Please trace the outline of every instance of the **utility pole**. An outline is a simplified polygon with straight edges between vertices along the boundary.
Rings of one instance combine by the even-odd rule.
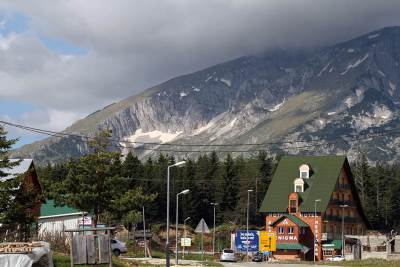
[[[247,220],[246,225],[247,225],[246,242],[247,244],[246,249],[246,253],[247,261],[249,261],[249,202],[250,192],[254,192],[252,191],[254,190],[251,189],[247,190]]]
[[[215,227],[216,215],[216,206],[220,204],[218,203],[211,203],[209,204],[213,205],[213,235],[212,248],[212,252],[214,256],[215,254],[215,229],[216,225]]]
[[[317,235],[316,231],[318,226],[316,224],[317,210],[316,212],[317,202],[321,202],[321,199],[315,199],[314,202],[314,243],[314,250],[313,248],[314,253],[313,258],[315,264],[316,260],[316,250],[318,249],[317,244]]]
[[[146,233],[145,218],[145,209],[143,205],[143,227],[144,243],[144,256],[146,259],[147,255],[147,242]]]
[[[344,236],[344,209],[350,206],[346,205],[340,205],[340,206],[342,209],[342,255],[343,259],[345,257],[344,252],[345,243]]]

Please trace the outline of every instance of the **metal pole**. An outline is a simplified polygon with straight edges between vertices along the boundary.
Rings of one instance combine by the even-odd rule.
[[[169,193],[170,177],[170,166],[168,166],[167,171],[167,223],[166,228],[167,226],[166,239],[166,244],[165,248],[166,258],[166,267],[170,267],[170,263],[169,246],[169,208],[169,199],[170,191]]]
[[[178,215],[179,199],[179,194],[180,194],[179,192],[176,196],[176,243],[175,260],[175,264],[178,265]]]
[[[216,217],[215,219],[216,213],[216,204],[218,203],[213,203],[213,242],[212,247],[213,245],[212,250],[214,256],[215,254],[215,225]]]
[[[247,193],[247,214],[246,227],[247,231],[246,236],[246,241],[247,245],[246,246],[246,257],[248,262],[249,258],[249,235],[248,237],[249,233],[249,190]]]
[[[143,225],[144,241],[144,255],[146,259],[147,256],[147,242],[146,233],[145,218],[145,209],[143,205]]]
[[[247,190],[247,215],[246,226],[247,230],[246,237],[246,244],[247,242],[246,249],[246,257],[248,262],[249,260],[249,200],[250,192],[254,191],[252,190]]]

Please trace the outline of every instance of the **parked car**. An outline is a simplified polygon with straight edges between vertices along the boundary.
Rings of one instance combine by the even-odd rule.
[[[339,255],[340,256],[335,256],[331,258],[327,258],[327,261],[342,261],[345,259],[343,257]]]
[[[252,260],[254,262],[262,262],[264,260],[264,256],[262,252],[257,252],[253,255]]]
[[[123,242],[116,239],[112,239],[111,242],[111,249],[114,255],[118,257],[121,253],[127,253],[128,251],[126,244],[126,243]]]
[[[223,249],[220,257],[220,261],[223,262],[235,262],[237,261],[234,251],[230,249]]]

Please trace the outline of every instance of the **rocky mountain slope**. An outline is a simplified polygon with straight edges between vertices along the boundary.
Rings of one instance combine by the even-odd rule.
[[[221,151],[253,151],[264,149],[273,153],[302,153],[306,154],[345,153],[352,157],[359,152],[366,153],[371,160],[398,160],[400,139],[398,135],[400,103],[400,27],[389,27],[316,51],[291,51],[277,50],[257,55],[244,57],[224,63],[190,74],[177,77],[94,113],[70,126],[63,132],[93,135],[100,129],[108,128],[113,130],[114,148],[124,151],[132,150],[142,156],[157,153],[151,149],[181,151],[172,153],[178,156],[196,155],[200,151],[216,150]],[[14,152],[14,156],[33,157],[38,161],[56,161],[81,155],[88,152],[88,145],[81,137],[52,137],[45,140],[27,145]],[[164,143],[172,145],[144,145],[136,142]],[[225,146],[195,146],[200,145],[220,145],[233,143],[245,145]],[[176,146],[172,144],[191,144],[191,146]]]

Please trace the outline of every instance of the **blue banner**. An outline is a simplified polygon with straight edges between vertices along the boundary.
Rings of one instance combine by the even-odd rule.
[[[259,251],[259,238],[258,231],[250,230],[248,232],[248,239],[247,236],[247,231],[245,230],[240,230],[236,232],[235,239],[235,245],[237,250],[239,251],[243,251],[243,252],[247,251],[247,247],[249,252],[255,252]]]

